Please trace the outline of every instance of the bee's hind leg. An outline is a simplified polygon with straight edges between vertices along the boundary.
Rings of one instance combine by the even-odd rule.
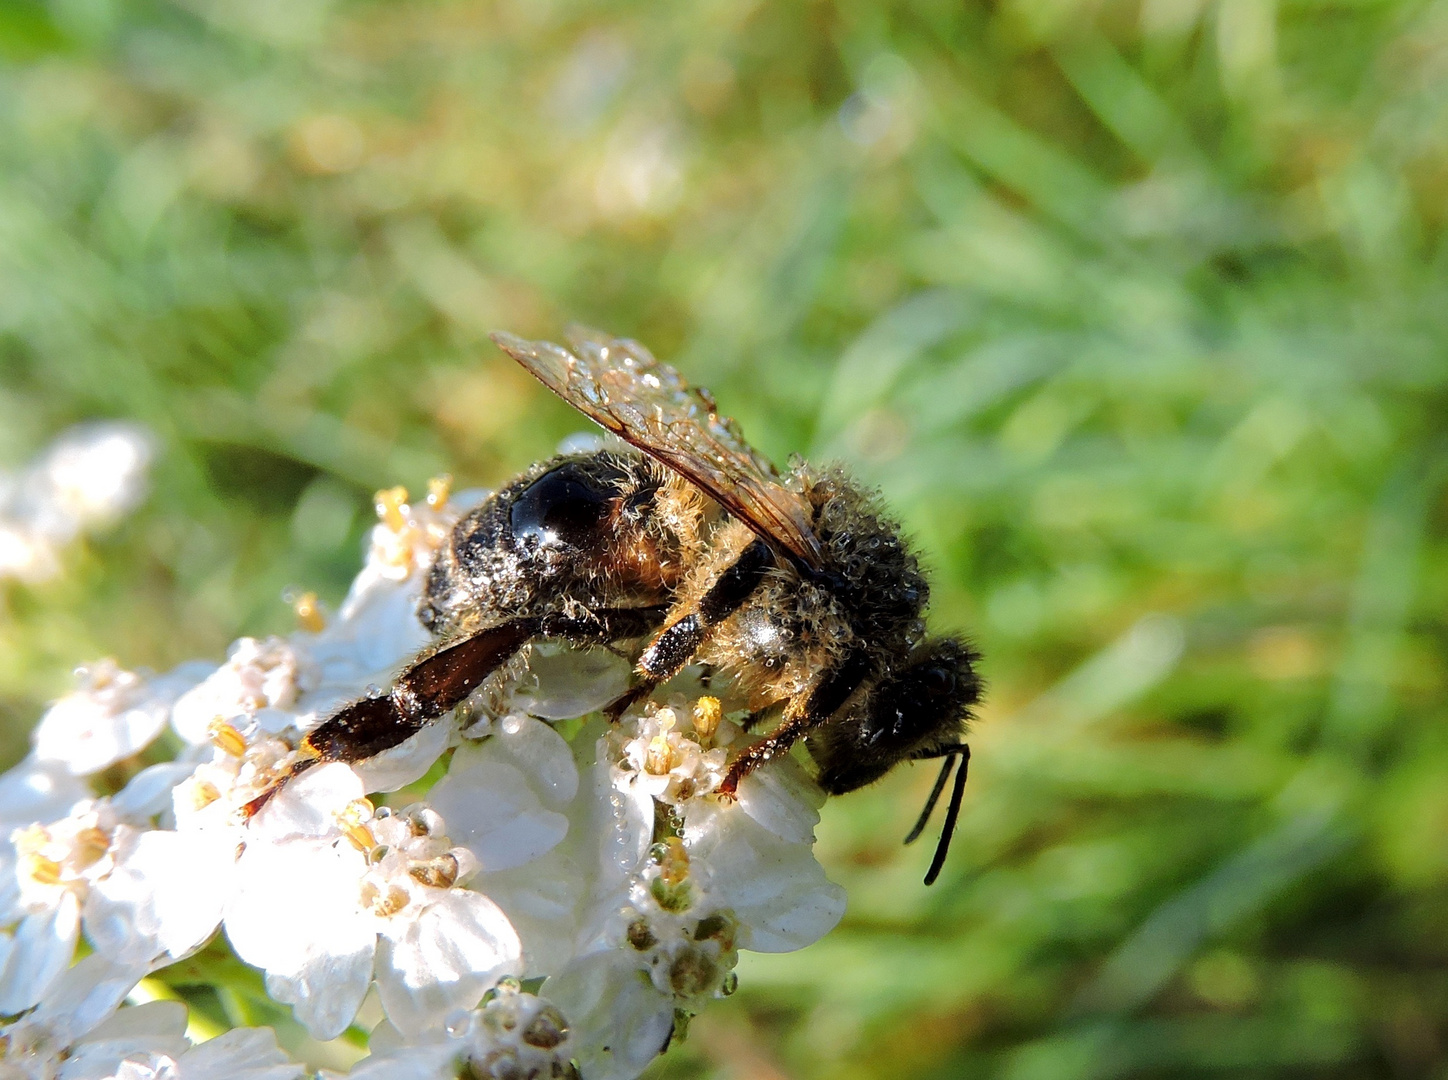
[[[658,625],[667,609],[659,606],[600,610],[584,620],[558,614],[514,619],[482,630],[460,640],[435,647],[402,671],[388,694],[362,698],[347,705],[305,736],[295,762],[271,787],[242,809],[243,816],[250,819],[286,783],[319,762],[359,762],[396,746],[461,703],[529,640],[538,636],[563,638],[575,643],[604,643],[642,635]]]
[[[249,820],[289,781],[320,762],[359,762],[396,746],[461,702],[539,630],[537,618],[522,618],[482,630],[462,640],[437,647],[411,664],[397,679],[389,694],[361,698],[344,706],[303,737],[295,762],[268,788],[241,809],[242,816]]]

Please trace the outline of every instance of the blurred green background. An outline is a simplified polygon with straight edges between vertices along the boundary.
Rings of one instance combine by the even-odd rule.
[[[1444,695],[1448,541],[1444,480],[1448,327],[1448,3],[1371,0],[1045,0],[675,4],[414,0],[0,0],[0,464],[20,464],[69,422],[92,417],[137,418],[161,443],[150,501],[117,529],[67,551],[65,576],[40,586],[0,585],[0,719],[7,762],[76,663],[105,655],[157,669],[293,623],[284,590],[313,587],[335,605],[357,565],[374,489],[451,470],[461,483],[497,485],[581,424],[486,343],[490,328],[553,337],[574,318],[639,338],[705,385],[768,454],[842,458],[884,491],[935,570],[934,624],[974,635],[990,682],[961,830],[942,882],[920,886],[930,846],[899,847],[935,770],[911,768],[825,808],[819,853],[852,902],[842,927],[802,954],[744,958],[739,995],[707,1012],[652,1076],[743,1078],[981,1077],[1022,1080],[1171,1076],[1448,1077],[1448,729]]]

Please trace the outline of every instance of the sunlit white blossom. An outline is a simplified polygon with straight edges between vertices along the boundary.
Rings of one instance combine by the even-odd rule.
[[[153,454],[152,440],[147,431],[133,424],[109,422],[77,425],[59,437],[37,460],[19,472],[0,471],[0,579],[11,577],[34,583],[54,576],[60,570],[59,551],[81,532],[110,523],[134,508],[144,493],[146,472]]]
[[[278,1049],[274,1032],[267,1029],[235,1029],[194,1047],[186,1040],[187,1012],[183,1003],[163,1000],[122,1008],[122,1002],[145,972],[145,968],[120,964],[92,955],[64,972],[40,1007],[0,1030],[0,1080],[280,1080],[298,1080],[305,1073]]]
[[[244,636],[232,646],[227,661],[177,701],[172,711],[172,723],[180,737],[196,745],[210,740],[217,722],[253,721],[263,728],[276,734],[292,724],[294,717],[288,712],[305,691],[314,687],[318,677],[307,655],[276,636],[262,641]]]
[[[508,919],[488,897],[461,886],[477,867],[470,851],[452,844],[437,813],[421,805],[401,814],[371,808],[356,773],[343,764],[316,767],[283,790],[255,819],[251,831],[258,841],[249,843],[237,866],[237,887],[225,911],[226,933],[240,958],[266,970],[269,994],[295,1008],[296,1016],[319,1038],[333,1038],[350,1024],[374,976],[388,1017],[403,1031],[422,1030],[437,1016],[472,1005],[500,976],[516,970],[521,946]]]
[[[76,802],[65,817],[16,829],[10,839],[16,888],[10,908],[0,916],[4,923],[18,922],[8,953],[0,964],[0,1012],[15,1013],[38,1002],[70,961],[82,928],[98,953],[120,962],[145,965],[166,957],[176,960],[200,945],[216,929],[235,854],[194,834],[152,829],[150,819],[163,809],[178,770],[165,763],[141,772],[115,797]]]
[[[187,664],[164,676],[148,678],[122,669],[110,658],[77,669],[78,689],[55,702],[41,720],[32,736],[38,760],[58,762],[75,775],[90,775],[144,749],[163,731],[176,698],[203,677],[208,665]]]
[[[461,1070],[478,1080],[578,1080],[578,1073],[571,1060],[575,1047],[565,1016],[548,1000],[521,991],[514,980],[505,979],[492,991],[479,1009],[449,1015],[430,1029],[410,1041],[388,1023],[373,1033],[370,1043],[371,1054],[348,1073],[351,1080],[454,1080]]]

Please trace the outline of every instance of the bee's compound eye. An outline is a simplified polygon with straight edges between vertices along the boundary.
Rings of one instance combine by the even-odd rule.
[[[952,695],[956,688],[956,676],[954,671],[948,668],[940,666],[931,666],[922,673],[921,682],[927,694],[931,697],[937,698]]]
[[[510,511],[510,527],[516,543],[529,548],[585,547],[595,538],[618,493],[597,478],[589,475],[575,463],[567,463],[545,474],[520,493]]]

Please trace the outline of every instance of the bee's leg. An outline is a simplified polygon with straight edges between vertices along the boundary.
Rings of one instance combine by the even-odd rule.
[[[564,639],[575,645],[608,645],[618,641],[642,637],[658,628],[669,610],[667,605],[612,609],[597,609],[582,617],[568,616],[558,612],[539,618],[538,636]]]
[[[846,702],[869,674],[871,664],[861,655],[855,655],[823,677],[808,694],[793,698],[785,710],[783,723],[772,735],[748,747],[732,764],[719,790],[721,795],[734,796],[740,781],[762,763],[787,752],[792,744],[835,714]]]
[[[775,565],[775,554],[763,540],[755,539],[740,555],[736,561],[723,571],[701,598],[697,607],[660,631],[639,658],[636,669],[640,679],[632,688],[606,708],[605,712],[611,721],[617,722],[627,708],[643,698],[686,665],[706,639],[711,628],[739,608],[762,582],[768,569]]]
[[[745,717],[741,725],[745,732],[751,732],[769,717],[775,706],[771,705],[752,711]]]
[[[399,744],[417,730],[456,707],[533,637],[559,637],[578,644],[603,642],[641,636],[658,625],[667,608],[661,607],[598,610],[584,620],[557,614],[517,619],[483,630],[455,643],[446,645],[416,661],[398,677],[388,697],[359,699],[307,735],[302,746],[322,761],[358,761]]]
[[[539,631],[538,618],[523,618],[488,628],[456,642],[437,647],[410,665],[397,679],[389,694],[352,701],[307,734],[299,747],[296,761],[268,788],[241,809],[244,818],[250,819],[290,780],[318,763],[361,761],[396,746],[465,699],[480,684]]]
[[[596,643],[641,636],[658,626],[668,610],[664,606],[596,610],[585,620],[557,614],[516,619],[481,631],[427,653],[404,670],[388,695],[362,698],[347,705],[303,738],[297,760],[281,778],[242,810],[245,817],[253,816],[287,781],[318,763],[362,761],[397,745],[462,702],[532,637],[561,637],[577,644]]]

